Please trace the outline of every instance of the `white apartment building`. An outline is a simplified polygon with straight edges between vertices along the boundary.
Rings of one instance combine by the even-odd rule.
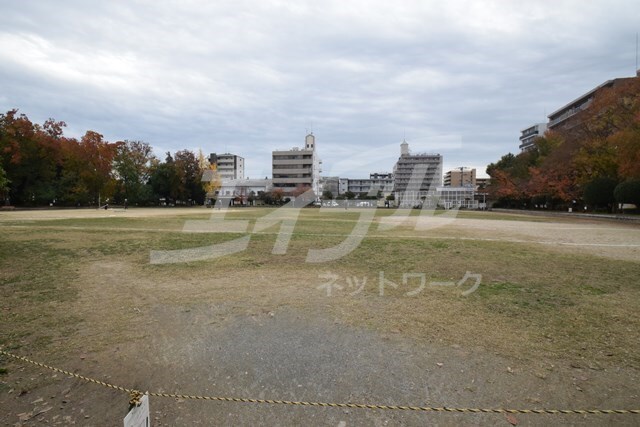
[[[543,136],[547,128],[547,123],[537,123],[521,131],[520,142],[519,149],[523,152],[533,149],[535,146],[534,141],[535,143],[536,138]]]
[[[374,196],[377,195],[378,191],[381,191],[385,197],[392,193],[394,184],[392,173],[371,173],[369,179],[347,179],[347,191],[357,194],[365,194]]]

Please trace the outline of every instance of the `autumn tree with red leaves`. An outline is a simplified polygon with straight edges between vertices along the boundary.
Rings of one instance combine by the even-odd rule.
[[[123,141],[112,143],[105,140],[102,134],[89,130],[79,139],[65,137],[63,131],[66,123],[49,119],[42,125],[32,123],[25,114],[18,114],[18,110],[12,110],[0,115],[0,198],[16,205],[49,205],[94,206],[107,200],[123,203],[125,199],[134,204],[156,204],[162,199],[182,204],[193,202],[200,203],[204,202],[204,191],[201,184],[202,173],[198,160],[193,152],[186,150],[175,152],[175,158],[169,154],[165,162],[157,160],[150,145],[141,141]]]
[[[610,87],[604,87],[598,90],[590,106],[571,117],[572,125],[549,132],[535,141],[535,149],[516,155],[508,154],[499,161],[488,166],[487,172],[491,177],[490,195],[498,205],[515,207],[534,206],[559,207],[572,205],[574,200],[583,201],[585,187],[592,183],[597,187],[598,180],[606,179],[610,182],[621,182],[633,178],[640,178],[640,78],[620,79]]]
[[[23,114],[18,115],[17,110],[11,110],[5,114],[0,114],[0,164],[5,171],[9,184],[9,197],[12,203],[26,205],[46,204],[51,203],[57,198],[56,179],[61,169],[61,149],[62,145],[61,130],[64,126],[64,122],[56,122],[50,119],[42,126],[33,123]]]

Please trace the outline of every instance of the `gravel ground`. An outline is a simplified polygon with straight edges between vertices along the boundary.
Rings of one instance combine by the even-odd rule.
[[[229,316],[221,325],[206,327],[210,319],[228,315],[239,308],[221,305],[178,310],[174,307],[156,306],[149,315],[166,326],[147,338],[98,354],[80,355],[78,372],[111,382],[145,390],[202,395],[329,402],[342,402],[483,408],[611,408],[632,407],[638,400],[638,388],[619,385],[638,383],[637,372],[623,369],[612,371],[594,370],[587,367],[523,363],[517,359],[506,359],[492,354],[490,349],[415,343],[396,334],[385,335],[340,324],[321,314],[287,309],[250,316]],[[154,426],[199,425],[282,425],[373,426],[396,425],[508,425],[515,420],[521,425],[637,425],[637,415],[517,415],[510,419],[501,414],[471,414],[433,413],[226,403],[164,398],[150,398]],[[117,425],[126,411],[126,394],[57,375],[54,381],[50,372],[27,366],[12,377],[14,389],[1,398],[0,403],[6,411],[0,418],[4,425]],[[33,381],[45,383],[34,391],[20,395],[20,390]],[[17,419],[35,416],[21,423]]]

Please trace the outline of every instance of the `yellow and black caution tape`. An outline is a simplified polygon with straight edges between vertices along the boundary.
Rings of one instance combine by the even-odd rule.
[[[315,402],[245,398],[190,395],[168,393],[148,392],[144,393],[138,390],[126,388],[108,383],[54,367],[0,350],[0,354],[18,360],[88,382],[96,384],[112,389],[128,393],[130,397],[130,404],[134,405],[139,403],[143,394],[156,397],[174,398],[178,399],[246,403],[285,405],[317,407],[389,410],[397,410],[431,412],[480,413],[527,414],[576,414],[580,415],[595,414],[609,415],[614,414],[631,414],[640,415],[640,409],[515,409],[493,408],[471,408],[389,405],[349,403],[337,403]]]

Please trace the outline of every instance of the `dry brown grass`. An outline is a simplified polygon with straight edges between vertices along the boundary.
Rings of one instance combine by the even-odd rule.
[[[414,229],[415,214],[393,230],[377,229],[391,212],[379,211],[366,237],[357,249],[335,262],[316,264],[304,262],[308,249],[332,247],[342,241],[358,220],[358,212],[302,210],[287,254],[271,254],[277,228],[252,236],[248,250],[212,261],[164,265],[149,265],[149,250],[188,248],[231,240],[240,234],[189,234],[179,232],[185,219],[207,219],[213,211],[195,210],[132,210],[125,212],[13,213],[0,217],[3,238],[0,244],[0,287],[4,320],[0,326],[0,344],[8,348],[47,348],[62,359],[66,348],[81,348],[85,351],[99,350],[130,339],[143,339],[160,326],[149,313],[160,306],[226,305],[232,313],[247,314],[268,312],[291,306],[313,313],[329,313],[338,321],[371,328],[383,334],[400,334],[418,340],[487,348],[504,355],[526,359],[563,358],[597,366],[640,366],[639,265],[640,230],[636,227],[610,222],[574,221],[536,218],[534,222],[521,217],[495,216],[489,213],[461,216],[450,224],[420,232]],[[484,276],[479,291],[462,298],[459,288],[429,286],[415,297],[404,295],[413,288],[401,287],[402,273],[424,273],[428,281],[457,281],[468,271]],[[327,282],[321,276],[328,273],[339,275],[343,288],[330,297],[318,286]],[[229,218],[255,220],[269,211],[264,209],[231,211]],[[351,296],[346,277],[368,281],[363,291]],[[384,296],[379,296],[379,273],[400,286],[396,289],[387,287]]]

